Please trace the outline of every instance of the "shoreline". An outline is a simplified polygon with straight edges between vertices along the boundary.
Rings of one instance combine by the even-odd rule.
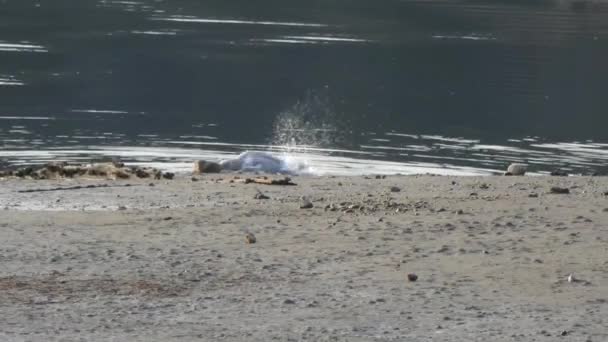
[[[256,341],[299,339],[349,341],[453,341],[476,340],[513,341],[552,341],[562,336],[579,341],[608,339],[604,319],[608,294],[608,195],[608,177],[400,176],[373,177],[291,176],[295,186],[249,184],[235,180],[255,175],[213,174],[196,176],[196,181],[178,174],[173,180],[128,179],[124,180],[0,180],[0,255],[3,267],[0,271],[0,338],[12,341],[78,339],[101,341],[111,338],[133,341],[163,340]],[[551,194],[551,187],[569,188],[569,194]],[[255,243],[247,243],[247,233],[255,236]],[[407,274],[417,274],[417,281],[409,281]]]

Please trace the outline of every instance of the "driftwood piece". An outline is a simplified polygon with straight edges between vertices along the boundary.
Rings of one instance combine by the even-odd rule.
[[[62,191],[76,190],[85,189],[99,188],[118,187],[127,187],[134,186],[130,184],[118,185],[99,184],[99,185],[74,186],[68,187],[60,187],[41,189],[43,188],[35,189],[19,190],[18,193],[27,193],[39,192]]]
[[[244,181],[245,184],[253,183],[258,184],[271,185],[275,185],[294,186],[298,184],[293,183],[289,177],[285,177],[280,179],[271,179],[267,177],[257,177],[255,178],[246,178]]]

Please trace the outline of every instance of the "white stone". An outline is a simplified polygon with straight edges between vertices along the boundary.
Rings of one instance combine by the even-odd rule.
[[[521,164],[515,163],[508,166],[507,173],[508,173],[514,176],[524,176],[527,170],[527,165],[525,164]]]

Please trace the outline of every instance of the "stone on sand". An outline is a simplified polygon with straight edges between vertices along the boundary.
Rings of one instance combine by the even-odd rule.
[[[218,173],[220,172],[222,168],[220,164],[218,163],[202,160],[194,161],[193,174],[210,173]]]
[[[569,194],[570,192],[571,191],[567,188],[564,188],[555,186],[551,188],[550,191],[553,194]]]
[[[249,232],[245,236],[246,241],[248,244],[252,244],[256,243],[257,240],[254,234]]]
[[[520,176],[526,175],[525,174],[527,170],[527,164],[514,163],[510,165],[509,166],[505,175]]]
[[[310,200],[303,198],[305,199],[302,199],[300,206],[301,209],[309,209],[313,208],[314,205],[313,204]]]

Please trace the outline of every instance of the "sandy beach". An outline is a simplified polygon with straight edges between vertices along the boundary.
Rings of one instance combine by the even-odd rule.
[[[445,176],[293,177],[294,186],[244,184],[242,175],[221,174],[196,177],[179,175],[173,180],[0,180],[0,341],[535,341],[608,341],[608,177],[451,177]],[[568,194],[551,193],[552,187],[567,188]],[[408,281],[408,274],[416,274],[417,281]],[[255,243],[248,243],[246,236],[255,237]]]

